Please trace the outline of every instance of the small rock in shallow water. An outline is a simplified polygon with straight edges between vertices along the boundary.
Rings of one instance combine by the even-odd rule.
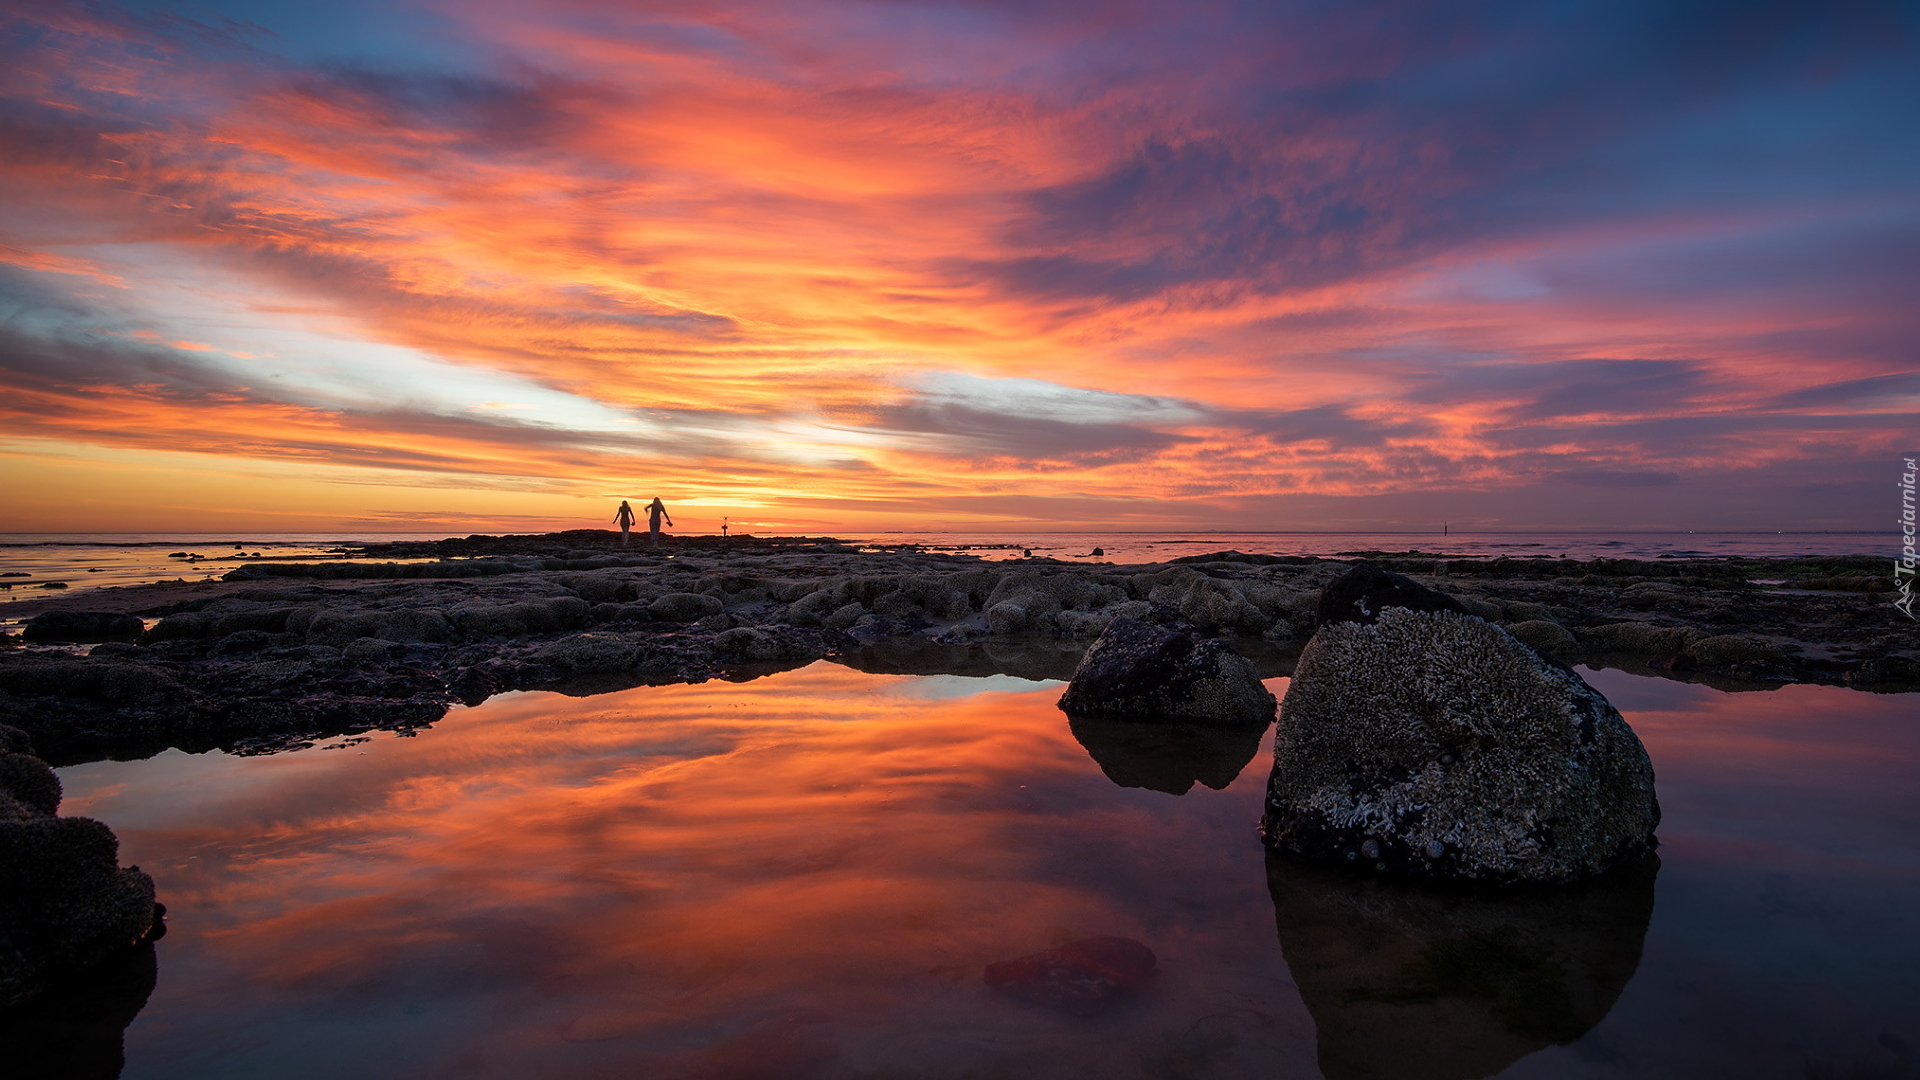
[[[1137,988],[1156,971],[1157,959],[1148,946],[1127,938],[1103,936],[1079,940],[1054,949],[988,965],[984,976],[988,986],[998,992],[1075,1015],[1090,1016],[1106,1010],[1115,997]]]
[[[1123,617],[1114,619],[1084,657],[1058,704],[1068,714],[1153,719],[1186,719],[1223,723],[1265,723],[1273,717],[1277,703],[1260,681],[1249,663],[1222,640],[1194,638]]]

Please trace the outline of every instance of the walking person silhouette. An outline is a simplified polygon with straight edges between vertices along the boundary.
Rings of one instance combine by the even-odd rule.
[[[646,508],[649,520],[650,543],[657,544],[661,536],[661,525],[663,517],[667,526],[673,526],[671,518],[660,499],[656,496]]]
[[[636,519],[636,515],[627,501],[623,500],[613,520],[619,527],[621,534],[623,547],[628,544],[630,530]]]

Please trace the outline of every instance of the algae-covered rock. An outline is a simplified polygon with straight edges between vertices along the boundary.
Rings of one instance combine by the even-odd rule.
[[[44,762],[23,752],[27,739],[15,728],[0,728],[0,744],[13,749],[0,752],[0,1008],[11,1008],[37,997],[54,981],[87,968],[146,939],[156,923],[153,881],[136,868],[119,868],[117,839],[105,825],[93,819],[56,817],[60,791],[58,779]]]
[[[1517,640],[1541,653],[1550,655],[1570,651],[1577,644],[1572,633],[1557,623],[1547,620],[1529,620],[1516,623],[1506,629]]]
[[[669,622],[693,622],[710,615],[719,614],[725,605],[717,598],[703,594],[682,592],[666,594],[652,601],[648,608],[654,619]]]
[[[125,613],[74,611],[47,611],[34,616],[25,623],[21,635],[28,641],[47,642],[94,643],[112,641],[135,641],[142,635],[145,626],[140,618]]]
[[[1280,718],[1264,825],[1269,844],[1298,855],[1403,876],[1503,884],[1565,882],[1592,875],[1650,848],[1659,816],[1650,761],[1637,737],[1610,704],[1569,669],[1544,659],[1503,630],[1471,615],[1385,605],[1373,610],[1373,621],[1323,624],[1298,661]]]
[[[582,633],[563,638],[541,648],[532,655],[534,660],[568,674],[579,675],[616,673],[630,670],[635,664],[639,650],[634,642],[614,635],[593,633]]]
[[[1200,639],[1126,618],[1115,618],[1088,651],[1059,701],[1059,707],[1072,715],[1203,721],[1218,723],[1264,723],[1272,718],[1277,705],[1249,663],[1226,643],[1216,639]]]

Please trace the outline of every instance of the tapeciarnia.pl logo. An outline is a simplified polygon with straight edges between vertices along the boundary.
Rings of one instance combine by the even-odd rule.
[[[1898,595],[1894,605],[1910,618],[1920,620],[1914,609],[1916,597],[1914,591],[1916,568],[1916,513],[1915,494],[1916,474],[1920,472],[1914,457],[1903,459],[1904,468],[1899,484],[1902,500],[1900,523],[1903,544],[1900,557],[1894,562],[1894,572]]]

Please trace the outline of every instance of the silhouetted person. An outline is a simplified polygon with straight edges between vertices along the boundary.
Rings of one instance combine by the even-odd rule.
[[[647,508],[649,520],[650,538],[650,543],[657,544],[661,536],[662,521],[663,517],[667,526],[672,526],[673,522],[659,498],[655,497]]]
[[[628,543],[630,530],[636,519],[636,515],[627,501],[623,500],[613,520],[620,528],[623,548]],[[655,530],[657,536],[657,524]]]
[[[729,529],[728,520],[729,519],[723,518],[722,529],[722,534],[723,538],[727,537]]]

